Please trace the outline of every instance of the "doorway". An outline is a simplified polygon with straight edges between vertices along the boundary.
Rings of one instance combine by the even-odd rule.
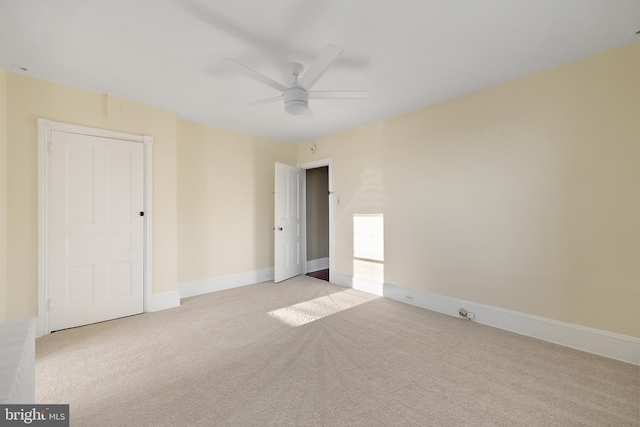
[[[274,282],[279,282],[298,275],[314,271],[326,270],[327,280],[331,283],[333,263],[333,228],[332,159],[328,158],[321,160],[300,164],[296,167],[275,162],[274,219]],[[324,193],[325,204],[328,208],[328,257],[325,251],[312,252],[308,257],[307,252],[307,198],[306,171],[323,167],[326,167],[327,175],[323,189],[320,194]],[[311,233],[312,245],[317,243]]]
[[[306,176],[305,180],[306,186],[306,261],[306,267],[307,275],[313,277],[329,282],[329,175],[328,166],[321,166],[321,167],[306,169]]]
[[[300,164],[297,166],[303,170],[304,188],[302,204],[304,225],[303,226],[305,273],[311,276],[318,275],[324,280],[332,281],[334,258],[333,252],[334,232],[334,204],[332,167],[332,157]],[[311,231],[307,219],[309,217],[307,211],[315,208],[322,209],[322,213],[316,212],[310,216],[318,216],[327,215],[327,222],[320,226],[316,235]],[[315,174],[322,175],[316,183],[318,200],[308,203],[306,178]],[[328,228],[328,232],[322,230],[322,227]],[[324,170],[319,173],[315,170]],[[320,234],[324,237],[316,237]]]

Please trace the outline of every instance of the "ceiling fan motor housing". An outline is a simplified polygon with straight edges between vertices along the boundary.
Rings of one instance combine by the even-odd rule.
[[[303,114],[307,111],[308,107],[309,94],[305,89],[298,87],[294,87],[287,90],[283,92],[284,99],[285,111],[290,114],[295,115],[299,115]]]

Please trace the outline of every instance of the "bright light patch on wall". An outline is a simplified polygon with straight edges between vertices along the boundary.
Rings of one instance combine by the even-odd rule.
[[[347,291],[343,291],[314,299],[269,312],[267,314],[283,323],[293,327],[301,326],[325,317],[356,306],[377,298],[372,295],[354,294]]]
[[[383,214],[355,214],[353,220],[353,288],[378,295],[382,295],[383,291],[384,277],[384,218]]]

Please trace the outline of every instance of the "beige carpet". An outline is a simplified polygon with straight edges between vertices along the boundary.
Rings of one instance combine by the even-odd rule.
[[[304,276],[278,284],[264,283],[182,300],[182,307],[54,333],[37,340],[36,394],[38,403],[70,403],[72,426],[583,426],[640,426],[640,367],[619,362],[343,288]]]

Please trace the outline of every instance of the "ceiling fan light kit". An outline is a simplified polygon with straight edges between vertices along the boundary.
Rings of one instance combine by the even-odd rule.
[[[314,117],[309,105],[309,98],[324,99],[366,99],[370,93],[366,91],[314,91],[310,90],[343,51],[339,48],[328,44],[308,70],[298,79],[304,68],[300,63],[290,63],[293,79],[293,85],[288,87],[248,67],[229,58],[229,63],[238,71],[253,79],[274,89],[281,92],[281,96],[254,101],[241,105],[248,106],[256,106],[274,102],[283,99],[285,112],[292,115],[304,115],[308,117]]]
[[[294,115],[302,115],[308,110],[309,106],[308,102],[309,98],[309,95],[307,91],[301,88],[294,87],[287,90],[283,93],[284,101],[284,108],[287,113]]]

